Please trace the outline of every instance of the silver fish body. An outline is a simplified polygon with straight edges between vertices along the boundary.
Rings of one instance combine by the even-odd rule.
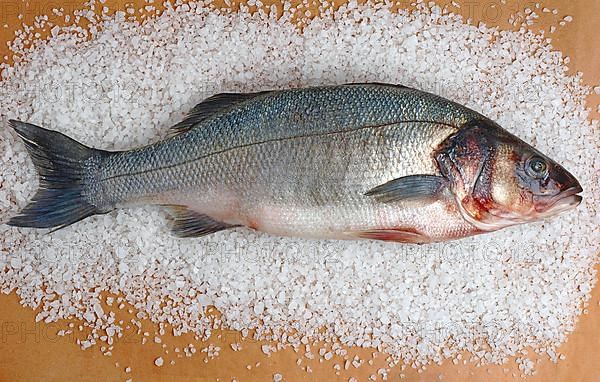
[[[80,196],[97,213],[107,212],[121,205],[148,203],[170,206],[175,232],[181,236],[196,236],[235,226],[245,226],[271,234],[334,239],[367,238],[416,243],[438,241],[468,236],[483,231],[471,219],[467,219],[440,163],[440,150],[470,122],[481,121],[496,129],[494,124],[478,113],[441,97],[406,87],[382,84],[351,84],[345,85],[263,92],[251,94],[225,94],[212,97],[197,106],[186,120],[174,128],[172,137],[152,145],[129,151],[112,153],[97,151],[85,157]],[[369,191],[392,180],[406,178],[438,182],[421,197],[392,197],[385,200],[369,195]],[[397,189],[392,187],[387,193],[397,195]]]

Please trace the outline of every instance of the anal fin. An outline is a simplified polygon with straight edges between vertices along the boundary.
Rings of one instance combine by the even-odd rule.
[[[168,206],[171,223],[171,230],[174,235],[183,238],[198,237],[239,226],[220,222],[204,214],[199,213],[184,206]]]

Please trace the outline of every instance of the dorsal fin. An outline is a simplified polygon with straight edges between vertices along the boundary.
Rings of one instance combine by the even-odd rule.
[[[230,107],[234,105],[270,92],[268,91],[261,91],[263,92],[247,93],[222,93],[211,96],[195,106],[186,116],[182,121],[171,127],[169,136],[177,135],[189,130],[195,125],[215,114],[226,110]]]
[[[385,86],[398,88],[413,89],[409,87],[401,84],[386,83],[380,82],[354,82],[350,83],[347,83],[342,86],[362,85],[372,85]]]

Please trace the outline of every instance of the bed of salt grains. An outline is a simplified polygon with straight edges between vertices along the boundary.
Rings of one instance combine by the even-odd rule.
[[[393,13],[384,5],[360,6],[352,2],[335,12],[322,9],[322,16],[306,23],[302,31],[296,28],[291,15],[306,12],[286,5],[281,19],[262,11],[251,14],[245,6],[237,13],[217,12],[200,3],[177,6],[139,25],[124,12],[98,20],[92,12],[81,12],[77,18],[93,19],[91,38],[79,27],[51,28],[52,39],[33,50],[25,48],[30,31],[24,30],[11,48],[25,58],[14,69],[3,63],[0,113],[4,127],[9,117],[30,121],[65,133],[89,145],[106,149],[127,149],[159,140],[184,112],[209,95],[223,91],[249,91],[310,85],[373,81],[399,83],[446,96],[484,113],[572,170],[584,186],[584,201],[577,209],[556,218],[455,242],[418,246],[365,241],[359,242],[315,241],[268,236],[240,229],[218,233],[204,238],[180,240],[170,236],[162,211],[155,207],[124,209],[86,220],[52,234],[0,225],[0,280],[2,292],[17,291],[24,305],[41,308],[37,319],[50,322],[67,317],[81,318],[93,331],[81,347],[108,341],[122,329],[113,317],[118,304],[102,307],[104,293],[120,294],[140,312],[136,316],[172,325],[174,333],[191,332],[207,339],[213,325],[204,310],[212,304],[222,313],[222,326],[239,330],[256,329],[255,336],[298,347],[317,339],[377,348],[391,355],[390,366],[402,359],[413,366],[459,357],[460,351],[470,351],[477,363],[501,363],[515,355],[523,373],[533,372],[533,362],[524,356],[527,345],[558,359],[555,349],[573,329],[595,283],[594,267],[598,248],[598,173],[600,166],[595,140],[597,122],[590,122],[583,102],[589,90],[577,76],[567,76],[564,57],[552,50],[545,38],[522,29],[517,32],[468,25],[458,16],[421,3],[416,11]],[[0,129],[0,218],[4,221],[27,203],[37,186],[36,175],[23,146],[9,129]],[[528,11],[523,25],[530,24],[536,13]],[[335,344],[333,350],[344,357],[344,351]]]

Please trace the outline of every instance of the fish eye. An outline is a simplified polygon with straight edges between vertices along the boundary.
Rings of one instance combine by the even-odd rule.
[[[528,160],[527,167],[527,171],[530,176],[537,178],[542,178],[546,175],[547,171],[547,165],[545,161],[540,157],[534,156]]]

